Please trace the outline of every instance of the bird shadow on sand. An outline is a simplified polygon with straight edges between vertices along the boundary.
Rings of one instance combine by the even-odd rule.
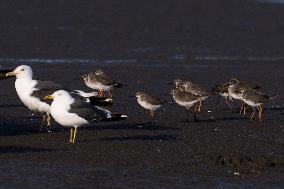
[[[17,108],[26,107],[24,105],[20,104],[2,104],[1,103],[0,108]]]
[[[226,121],[241,120],[246,120],[250,118],[247,117],[218,117],[220,118],[215,118],[216,121]]]
[[[268,107],[263,110],[265,111],[283,111],[284,110],[284,106],[280,106],[278,107]]]
[[[99,139],[99,140],[106,141],[176,141],[177,139],[177,135],[135,135],[133,136],[123,136],[105,137]]]
[[[214,119],[199,119],[195,121],[196,120],[190,119],[183,119],[185,120],[181,120],[180,123],[197,123],[195,124],[202,123],[207,123],[216,122],[216,120]]]
[[[157,123],[153,122],[145,122],[143,123],[131,123],[123,124],[105,125],[100,125],[91,127],[87,127],[86,129],[103,130],[165,130],[163,131],[170,130],[172,131],[177,130],[182,130],[179,128],[165,126],[157,125]]]
[[[32,124],[26,123],[18,123],[12,122],[8,123],[6,122],[2,122],[4,123],[0,123],[0,136],[13,136],[22,135],[41,134],[47,134],[51,132],[53,133],[58,132],[62,132],[62,128],[60,127],[55,127],[57,126],[52,127],[48,132],[48,130],[46,126],[41,126],[41,124],[37,124],[33,123]]]
[[[41,148],[32,147],[16,146],[0,146],[0,153],[22,153],[31,152],[35,152],[39,153],[40,152],[45,152],[52,151],[54,150]]]

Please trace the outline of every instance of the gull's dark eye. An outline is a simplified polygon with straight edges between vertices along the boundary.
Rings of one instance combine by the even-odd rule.
[[[23,68],[19,71],[24,71],[26,69]]]

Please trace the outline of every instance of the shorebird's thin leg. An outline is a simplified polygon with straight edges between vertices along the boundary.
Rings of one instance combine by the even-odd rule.
[[[251,122],[252,121],[255,114],[255,107],[253,107],[253,112],[250,118]]]
[[[198,110],[199,105],[196,105],[195,108],[195,112],[199,111]]]
[[[46,126],[45,122],[46,124],[46,114],[43,114],[42,118],[42,122],[40,128],[41,131],[43,131],[43,130]]]
[[[201,105],[201,101],[200,99],[199,104],[198,112],[201,112],[201,108],[202,104]]]
[[[49,113],[47,115],[47,126],[50,127],[51,127],[51,117]]]
[[[264,105],[260,105],[259,110],[259,124],[262,125],[262,120],[263,122],[262,118],[263,106]]]
[[[103,97],[103,91],[100,90],[99,93],[99,97]]]
[[[246,105],[244,103],[243,108],[243,114],[246,115]]]
[[[196,107],[194,112],[191,110],[191,107],[187,107],[187,109],[192,115],[193,113],[193,116],[194,122],[198,121],[196,115],[197,110],[198,111]],[[199,106],[195,106],[197,107]]]
[[[241,115],[243,110],[244,104],[244,102],[242,100],[241,103],[240,113]]]
[[[77,127],[75,127],[74,132],[73,143],[75,143],[76,139],[77,131]]]
[[[47,121],[46,114],[43,114],[42,119],[42,125],[45,125],[46,119]]]
[[[233,111],[232,107],[231,106],[228,101],[228,97],[226,95],[225,100],[226,104],[227,104],[231,111]]]
[[[150,110],[150,114],[151,118],[154,118],[154,110]]]
[[[112,98],[113,94],[112,96],[112,91],[110,89],[109,93],[109,97]]]
[[[73,128],[71,128],[70,131],[70,143],[74,142],[73,141]]]

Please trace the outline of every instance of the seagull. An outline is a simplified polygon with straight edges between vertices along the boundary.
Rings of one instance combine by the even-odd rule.
[[[85,102],[73,95],[67,91],[63,90],[58,90],[51,95],[47,95],[44,99],[49,99],[53,100],[51,104],[51,114],[55,121],[61,125],[65,127],[70,127],[70,143],[75,143],[76,139],[77,132],[77,128],[84,125],[89,125],[93,122],[108,121],[116,121],[123,120],[127,119],[127,115],[118,114],[114,114],[107,110],[100,107],[93,106]]]
[[[81,90],[75,90],[71,91],[71,93],[76,94],[84,98],[85,101],[93,105],[100,106],[109,106],[113,104],[114,100],[113,98],[101,97],[99,97],[97,92],[91,92],[87,93]]]
[[[50,109],[50,105],[48,102],[44,101],[44,96],[45,96],[54,92],[58,90],[63,89],[68,90],[67,88],[61,85],[51,81],[42,81],[33,79],[33,72],[31,67],[26,65],[22,65],[17,67],[14,71],[6,73],[7,78],[8,77],[12,76],[16,76],[15,86],[16,90],[17,93],[20,99],[24,104],[27,108],[35,112],[43,113],[43,125],[46,121],[49,128],[51,125]],[[80,97],[88,101],[88,98],[92,98],[90,97],[86,98]]]
[[[157,97],[149,95],[144,92],[137,92],[136,95],[138,103],[144,108],[150,111],[150,115],[153,119],[154,115],[154,111],[155,111],[163,106],[164,102],[163,102]]]
[[[99,97],[103,97],[104,95],[104,91],[108,91],[110,99],[111,97],[112,99],[112,89],[115,88],[125,87],[125,85],[121,83],[114,80],[108,76],[101,70],[100,69],[95,72],[91,72],[87,74],[82,75],[81,78],[85,83],[88,87],[94,89],[99,90]]]

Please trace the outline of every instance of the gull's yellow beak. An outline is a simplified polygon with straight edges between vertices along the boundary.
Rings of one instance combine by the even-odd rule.
[[[53,100],[55,98],[51,95],[48,95],[44,97],[44,100]]]
[[[16,73],[12,72],[7,72],[9,73],[6,73],[5,77],[6,75],[6,77],[11,76],[16,76]]]

